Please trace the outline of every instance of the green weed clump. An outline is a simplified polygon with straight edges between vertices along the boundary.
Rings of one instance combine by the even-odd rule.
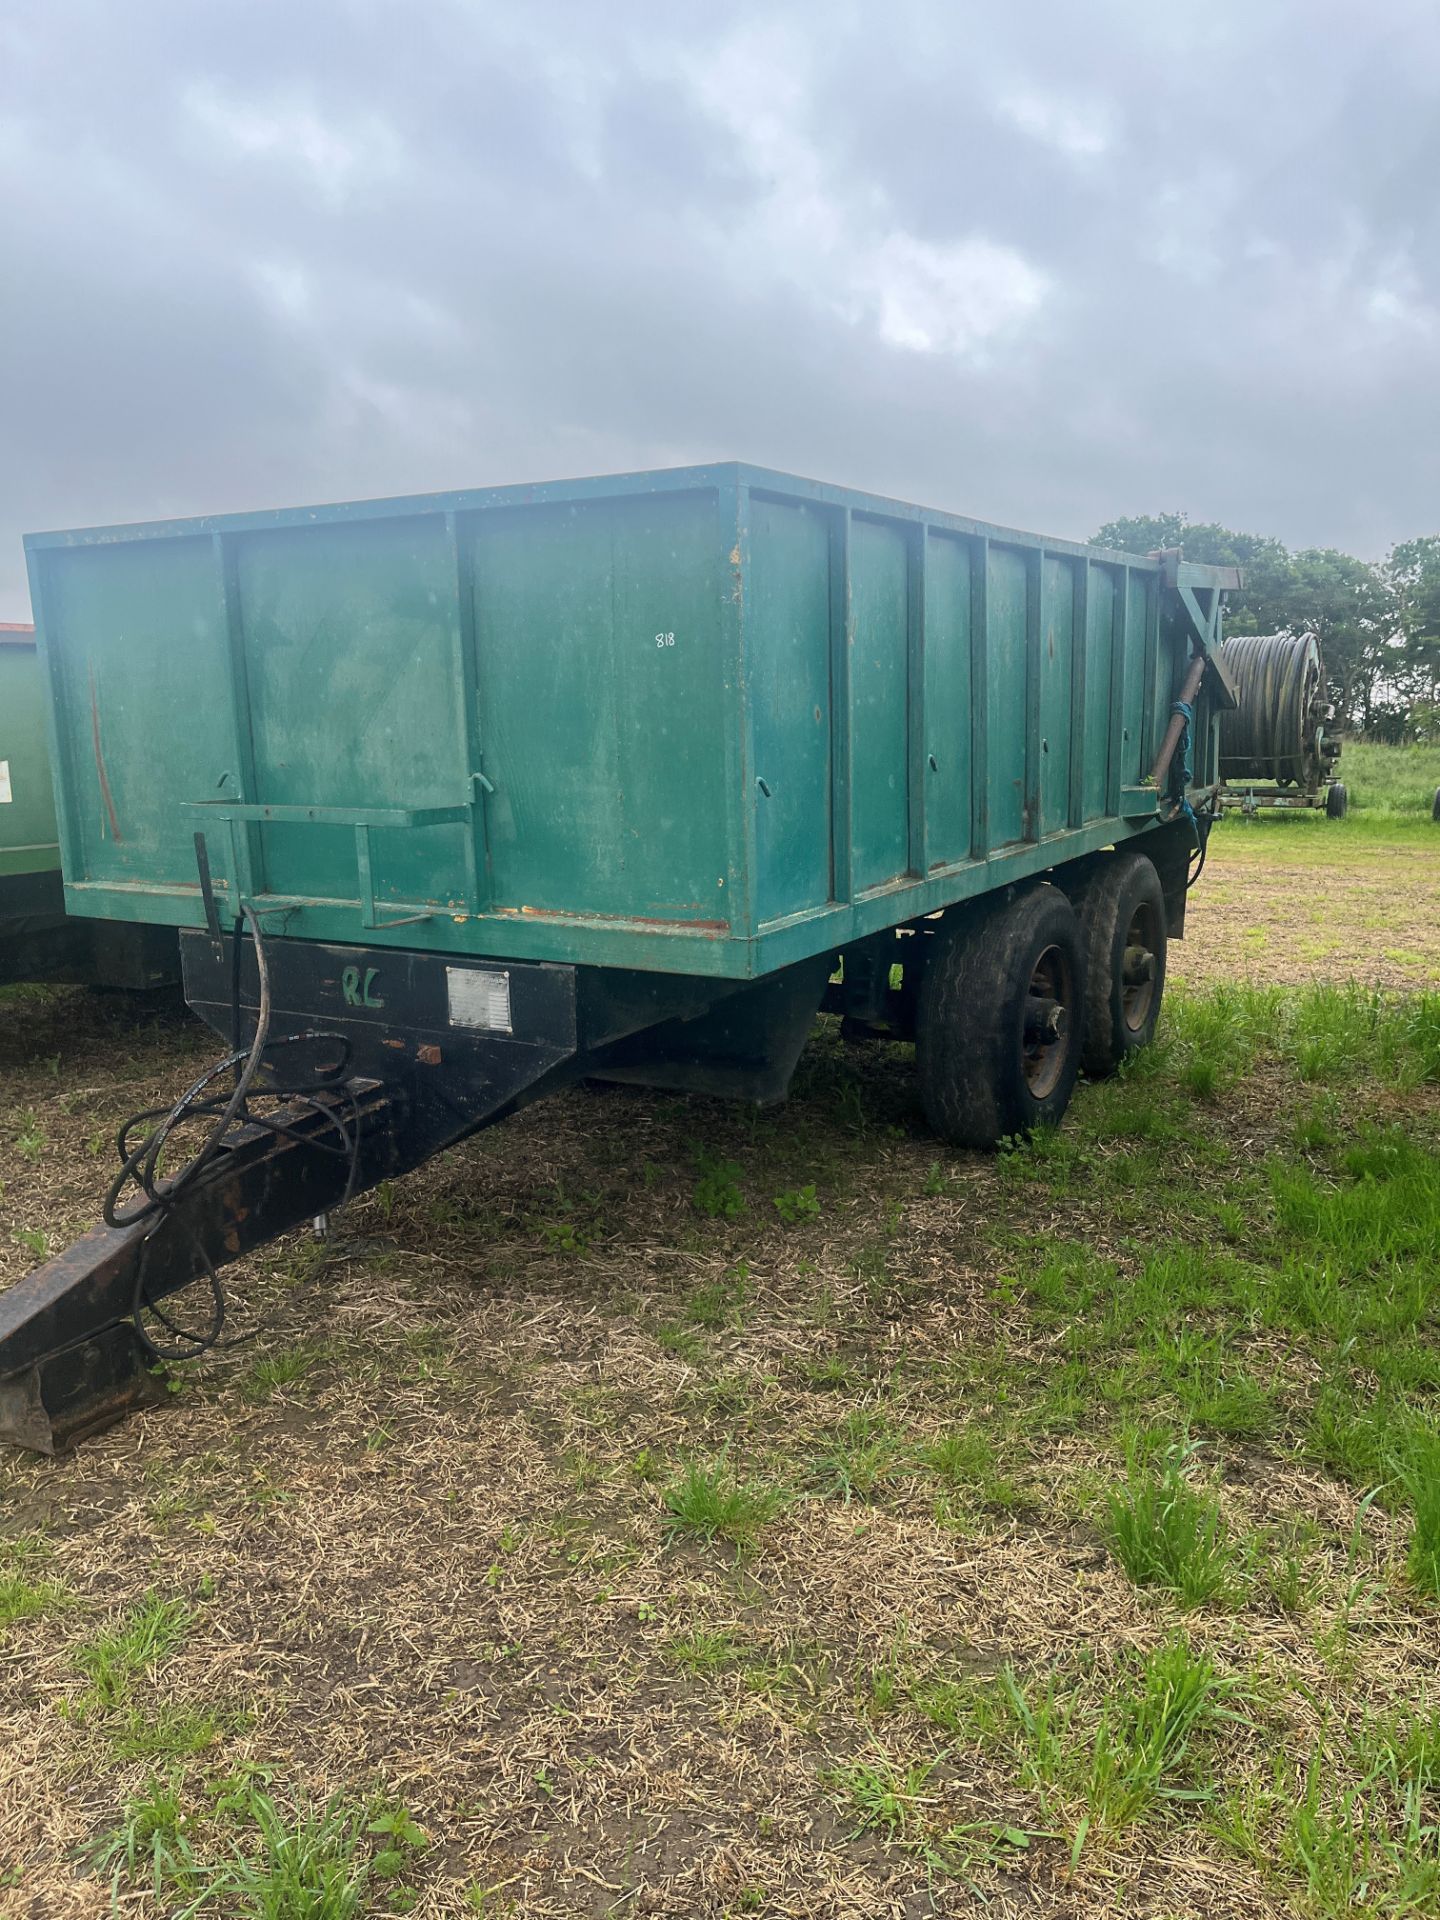
[[[31,1569],[48,1559],[48,1544],[40,1537],[28,1535],[0,1541],[0,1628],[72,1605],[72,1598],[67,1589],[52,1580],[33,1578]]]
[[[957,1494],[979,1506],[1003,1510],[1024,1506],[1028,1500],[1024,1490],[1012,1476],[1001,1470],[999,1452],[992,1436],[975,1422],[946,1431],[921,1451],[920,1459],[950,1493]]]
[[[326,1357],[326,1350],[319,1345],[301,1344],[260,1358],[254,1362],[242,1383],[242,1390],[248,1398],[262,1404],[268,1403],[276,1394],[297,1383],[315,1370]]]
[[[191,1843],[192,1820],[183,1809],[177,1783],[156,1779],[126,1802],[119,1826],[96,1842],[90,1857],[95,1870],[111,1878],[112,1910],[119,1913],[121,1883],[137,1886],[147,1882],[156,1902],[194,1893],[200,1884],[201,1868]]]
[[[1440,1722],[1434,1714],[1369,1719],[1349,1741],[1329,1737],[1318,1742],[1297,1778],[1291,1765],[1277,1756],[1269,1780],[1248,1780],[1234,1787],[1214,1805],[1207,1824],[1234,1853],[1288,1878],[1303,1899],[1305,1911],[1327,1920],[1423,1914],[1440,1910],[1440,1867],[1432,1798],[1440,1771]]]
[[[739,1184],[743,1174],[743,1168],[733,1160],[714,1156],[702,1148],[695,1148],[695,1161],[699,1175],[693,1193],[694,1204],[699,1212],[712,1219],[735,1219],[746,1210],[746,1202]]]
[[[665,1534],[672,1539],[689,1534],[708,1542],[721,1538],[741,1548],[753,1547],[762,1529],[780,1508],[780,1490],[754,1481],[739,1481],[723,1456],[707,1462],[691,1461],[679,1479],[664,1492]]]
[[[27,1110],[22,1116],[15,1140],[16,1148],[26,1160],[33,1164],[39,1160],[47,1144],[47,1135],[33,1110]]]
[[[1230,1703],[1238,1691],[1205,1654],[1196,1652],[1180,1633],[1115,1681],[1092,1720],[1087,1695],[1052,1675],[1041,1689],[1029,1692],[1009,1668],[999,1682],[1011,1719],[1022,1779],[1039,1793],[1048,1816],[1082,1810],[1074,1839],[1077,1854],[1092,1825],[1112,1830],[1140,1821],[1157,1802],[1193,1802],[1208,1799],[1213,1791],[1203,1769],[1202,1743],[1226,1723],[1241,1717]]]
[[[880,1410],[862,1407],[850,1410],[835,1427],[830,1443],[817,1456],[813,1468],[821,1491],[838,1495],[844,1501],[873,1499],[900,1462],[901,1445]]]
[[[267,1793],[252,1785],[236,1811],[253,1833],[244,1835],[249,1845],[234,1844],[231,1860],[211,1872],[202,1902],[260,1920],[352,1920],[360,1910],[370,1864],[363,1851],[365,1844],[363,1812],[336,1800],[318,1808],[300,1807],[283,1811]]]
[[[1109,1545],[1135,1585],[1168,1589],[1190,1608],[1219,1596],[1229,1581],[1233,1561],[1217,1499],[1195,1487],[1185,1471],[1194,1449],[1179,1447],[1169,1449],[1158,1463],[1144,1460],[1132,1451],[1127,1482],[1107,1495],[1105,1512]]]
[[[685,1633],[673,1636],[664,1643],[666,1654],[678,1664],[697,1674],[712,1676],[738,1663],[743,1656],[743,1645],[729,1629],[712,1629],[697,1627]]]
[[[156,1780],[126,1804],[120,1825],[91,1851],[94,1867],[111,1878],[113,1905],[119,1911],[121,1886],[148,1883],[156,1901],[183,1920],[211,1909],[231,1920],[352,1920],[379,1894],[393,1910],[407,1911],[415,1892],[400,1883],[429,1840],[405,1807],[386,1801],[362,1804],[337,1796],[321,1804],[278,1798],[268,1790],[268,1775],[251,1772],[217,1783],[208,1804],[186,1809],[176,1780]]]
[[[784,1191],[774,1196],[774,1206],[784,1224],[791,1225],[819,1217],[822,1210],[816,1191],[815,1183],[811,1182],[797,1189]]]
[[[152,1761],[180,1759],[205,1751],[220,1738],[222,1722],[212,1710],[188,1707],[177,1701],[162,1700],[149,1713],[132,1706],[117,1714],[102,1729],[105,1744],[114,1760],[122,1762],[144,1759]]]
[[[926,1786],[937,1763],[913,1763],[901,1769],[882,1754],[870,1759],[860,1760],[832,1771],[828,1782],[836,1788],[856,1819],[855,1834],[872,1830],[893,1841],[905,1842],[915,1837],[925,1824]]]
[[[713,1332],[729,1325],[737,1328],[742,1324],[750,1290],[750,1270],[748,1262],[742,1260],[724,1274],[721,1279],[698,1288],[691,1296],[686,1306],[685,1317],[693,1325]]]
[[[19,1573],[0,1572],[0,1627],[36,1617],[64,1604],[68,1597],[63,1589],[53,1582],[32,1580]]]
[[[153,1669],[180,1645],[192,1627],[195,1615],[184,1599],[164,1599],[151,1592],[118,1623],[75,1649],[74,1663],[90,1681],[97,1701],[106,1708],[119,1703],[136,1677]]]
[[[1275,1165],[1270,1174],[1278,1227],[1292,1253],[1289,1270],[1316,1270],[1361,1284],[1351,1305],[1337,1299],[1326,1307],[1354,1313],[1356,1331],[1372,1320],[1377,1307],[1386,1308],[1376,1326],[1394,1325],[1393,1304],[1408,1305],[1403,1291],[1397,1296],[1393,1282],[1401,1279],[1420,1288],[1413,1303],[1422,1318],[1440,1288],[1440,1172],[1434,1154],[1396,1129],[1368,1128],[1340,1158],[1343,1183],[1318,1177],[1310,1168]]]
[[[1415,1435],[1401,1470],[1402,1480],[1413,1507],[1414,1517],[1407,1558],[1407,1572],[1414,1586],[1423,1592],[1440,1599],[1440,1433],[1430,1430]]]

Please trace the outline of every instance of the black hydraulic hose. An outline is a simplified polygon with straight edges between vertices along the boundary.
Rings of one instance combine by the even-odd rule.
[[[158,1360],[193,1360],[216,1345],[233,1346],[257,1336],[261,1328],[222,1342],[228,1306],[219,1274],[198,1231],[188,1226],[200,1273],[207,1280],[212,1302],[209,1326],[200,1331],[178,1324],[146,1290],[146,1261],[152,1234],[166,1218],[175,1215],[182,1199],[239,1129],[256,1127],[347,1159],[347,1177],[337,1208],[352,1198],[358,1180],[361,1121],[357,1098],[348,1083],[351,1045],[343,1034],[311,1029],[270,1040],[272,1001],[269,959],[258,915],[246,904],[243,909],[255,947],[259,988],[255,1032],[248,1047],[238,1046],[195,1081],[170,1108],[147,1109],[128,1118],[115,1139],[121,1164],[104,1201],[103,1214],[108,1226],[123,1228],[149,1222],[137,1258],[131,1317],[138,1340]],[[277,1083],[269,1053],[320,1042],[339,1048],[338,1060],[305,1080]],[[200,1146],[175,1174],[163,1178],[159,1166],[166,1147],[182,1123],[197,1119],[211,1121]],[[321,1132],[300,1134],[281,1117],[251,1107],[252,1093],[257,1099],[296,1103],[319,1115],[325,1124]],[[158,1343],[144,1321],[148,1313],[176,1338],[177,1344]],[[225,1095],[208,1093],[216,1081],[234,1072],[235,1084]],[[139,1188],[140,1198],[126,1209],[119,1202],[130,1186]],[[237,957],[236,1036],[238,1042],[238,955],[242,928],[234,934]],[[271,1078],[257,1092],[255,1083],[263,1067]],[[137,1129],[149,1127],[137,1146],[130,1144]]]
[[[121,1164],[102,1209],[106,1224],[117,1229],[133,1225],[173,1202],[209,1162],[240,1112],[264,1056],[270,1024],[271,1002],[268,961],[257,920],[247,903],[242,910],[250,921],[255,947],[260,990],[255,1033],[248,1053],[239,1049],[211,1068],[191,1086],[135,1149],[127,1152],[128,1137],[136,1125],[154,1114],[132,1116],[116,1135]],[[158,1170],[160,1157],[173,1131],[191,1114],[208,1110],[201,1098],[207,1086],[243,1061],[243,1067],[230,1094],[200,1148],[170,1181],[160,1182]],[[120,1211],[119,1198],[132,1182],[142,1189],[142,1199],[127,1212]]]

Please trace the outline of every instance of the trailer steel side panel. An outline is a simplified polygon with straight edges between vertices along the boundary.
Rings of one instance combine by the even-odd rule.
[[[748,979],[1154,827],[1158,795],[1145,781],[1192,649],[1218,639],[1217,590],[1205,632],[1193,596],[1225,584],[1216,571],[1089,549],[744,466],[725,466],[29,537],[31,589],[52,707],[66,897],[71,912],[187,926],[204,924],[193,836],[203,830],[223,914],[256,900],[288,938]],[[1197,716],[1195,785],[1216,778],[1209,691]]]
[[[37,657],[33,628],[9,623],[0,627],[0,877],[60,872],[60,856],[46,740],[47,695]]]
[[[178,979],[178,941],[166,929],[72,917],[66,911],[48,742],[50,704],[31,626],[0,622],[0,986],[34,979],[143,989]]]

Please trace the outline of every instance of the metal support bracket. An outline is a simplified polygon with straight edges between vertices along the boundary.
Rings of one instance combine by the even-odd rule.
[[[1223,599],[1226,592],[1239,590],[1243,585],[1243,572],[1238,568],[1184,562],[1179,549],[1165,549],[1158,552],[1162,585],[1173,592],[1190,625],[1192,644],[1205,659],[1207,676],[1218,708],[1231,711],[1238,706],[1238,693],[1232,677],[1223,662],[1220,643]]]
[[[336,826],[351,827],[355,835],[361,928],[373,931],[421,923],[435,917],[433,909],[386,920],[380,920],[374,885],[371,842],[371,831],[420,829],[442,825],[466,824],[473,838],[476,831],[476,803],[473,795],[455,806],[353,808],[288,804],[247,803],[224,799],[186,802],[188,806],[226,824],[231,840],[231,874],[239,871],[239,837],[236,830],[239,823]],[[477,910],[478,902],[472,896],[469,910]],[[203,836],[196,834],[197,854]]]

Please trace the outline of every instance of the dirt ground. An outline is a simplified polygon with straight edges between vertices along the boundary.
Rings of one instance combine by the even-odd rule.
[[[370,1884],[366,1912],[445,1916],[892,1916],[1266,1916],[1306,1911],[1287,1868],[1240,1851],[1205,1810],[1161,1803],[1148,1819],[1076,1844],[968,1707],[1010,1666],[1036,1684],[1064,1672],[1097,1697],[1177,1630],[1255,1687],[1260,1706],[1216,1735],[1216,1776],[1257,1792],[1323,1725],[1411,1707],[1440,1656],[1436,1611],[1403,1589],[1399,1521],[1281,1444],[1217,1443],[1226,1514],[1238,1537],[1306,1539],[1307,1600],[1296,1610],[1249,1586],[1245,1603],[1185,1614],[1169,1596],[1133,1587],[1095,1531],[1096,1492],[1116,1470],[1111,1437],[1083,1418],[1026,1424],[1059,1359],[1013,1279],[1048,1241],[1082,1241],[1114,1260],[1222,1228],[1187,1214],[1187,1191],[1227,1178],[1228,1142],[1252,1124],[1243,1083],[1205,1107],[1171,1149],[1113,1134],[1066,1198],[980,1156],[946,1154],[925,1131],[902,1050],[840,1048],[832,1034],[806,1057],[792,1102],[770,1115],[628,1091],[576,1090],[354,1204],[325,1249],[298,1237],[231,1271],[236,1329],[264,1327],[255,1343],[181,1373],[171,1399],[54,1462],[10,1454],[0,1461],[0,1544],[42,1599],[0,1627],[0,1915],[9,1920],[100,1920],[112,1897],[84,1853],[157,1779],[202,1810],[219,1780],[251,1768],[282,1801],[380,1793],[405,1805],[428,1838],[398,1881]],[[185,1016],[55,991],[0,1002],[0,1286],[91,1223],[108,1173],[109,1133],[126,1111],[172,1098],[214,1046]],[[1173,973],[1191,987],[1230,977],[1433,982],[1440,889],[1440,829],[1433,850],[1356,841],[1355,860],[1321,867],[1216,842]],[[782,1496],[748,1547],[668,1529],[666,1494],[692,1460]],[[152,1601],[176,1602],[184,1629],[101,1699],[86,1649]],[[955,1430],[997,1437],[959,1492],[924,1464]],[[158,1917],[181,1903],[149,1893],[143,1863],[119,1910]],[[1406,1098],[1411,1125],[1440,1130],[1440,1096],[1429,1086]],[[924,1836],[961,1834],[938,1864]],[[1304,1367],[1272,1341],[1271,1371]]]

